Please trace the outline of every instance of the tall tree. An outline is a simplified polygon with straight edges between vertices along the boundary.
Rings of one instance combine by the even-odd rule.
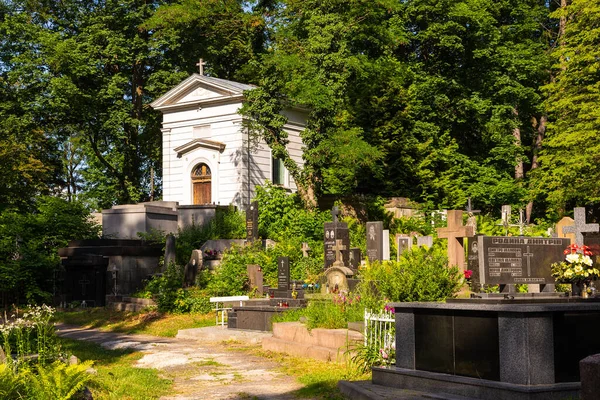
[[[564,33],[560,38],[553,54],[555,60],[554,77],[553,81],[545,87],[548,94],[547,105],[549,112],[549,120],[546,138],[540,158],[541,168],[537,183],[540,194],[547,197],[551,211],[560,214],[574,206],[596,205],[600,204],[600,170],[599,161],[600,141],[597,136],[600,129],[600,110],[598,106],[600,99],[600,63],[600,1],[596,0],[589,1],[573,0],[571,4],[557,10],[554,14],[564,28]]]

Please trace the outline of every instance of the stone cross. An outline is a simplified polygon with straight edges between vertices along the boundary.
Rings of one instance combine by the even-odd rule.
[[[91,283],[87,278],[85,275],[84,275],[82,279],[78,281],[79,285],[80,283],[82,287],[82,295],[85,296],[86,294],[86,286]]]
[[[462,272],[464,269],[465,260],[463,242],[464,237],[474,237],[474,230],[472,226],[462,226],[462,210],[449,210],[447,213],[447,228],[437,228],[438,238],[448,238],[448,252],[449,266],[456,265]]]
[[[575,233],[575,244],[581,247],[584,243],[583,238],[583,232],[598,232],[600,228],[599,224],[595,223],[591,224],[586,224],[585,207],[575,207],[574,210],[574,226],[569,226],[563,227],[563,233]]]
[[[207,64],[202,60],[204,59],[200,58],[198,63],[195,65],[199,67],[199,73],[200,75],[204,75],[203,67]]]
[[[343,266],[343,262],[342,253],[343,250],[346,250],[346,246],[342,245],[342,240],[337,239],[336,242],[335,247],[334,245],[333,249],[336,253],[336,260],[334,263],[335,266]]]
[[[332,220],[334,223],[338,222],[338,218],[337,217],[339,214],[339,210],[337,206],[333,206],[332,211],[331,209]]]
[[[303,253],[303,257],[305,258],[309,256],[308,252],[310,249],[310,248],[306,242],[303,242],[302,244],[302,248],[301,248]]]

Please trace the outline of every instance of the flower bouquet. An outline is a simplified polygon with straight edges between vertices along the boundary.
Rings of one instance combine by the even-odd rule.
[[[580,246],[572,244],[563,252],[566,256],[564,261],[557,263],[551,264],[551,273],[557,283],[571,283],[575,285],[580,286],[587,284],[594,278],[600,276],[600,270],[594,267],[593,259],[591,259],[592,253],[589,247],[584,245]]]

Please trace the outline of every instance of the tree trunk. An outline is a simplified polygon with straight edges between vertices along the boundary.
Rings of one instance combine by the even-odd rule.
[[[547,115],[543,114],[539,118],[537,125],[536,133],[536,137],[533,148],[532,161],[530,172],[534,170],[539,167],[539,154],[541,150],[543,141],[545,135],[547,120]],[[526,207],[526,221],[528,225],[530,223],[533,206],[533,201],[530,201]]]
[[[519,148],[521,147],[521,133],[520,128],[518,124],[519,123],[518,118],[519,114],[516,106],[512,111],[514,116],[517,123],[516,127],[513,130],[513,134],[515,146]],[[514,176],[515,180],[522,180],[524,177],[524,168],[522,156],[519,154],[516,159],[515,172]]]

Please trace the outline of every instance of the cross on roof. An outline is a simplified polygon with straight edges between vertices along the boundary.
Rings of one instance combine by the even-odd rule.
[[[340,212],[339,213],[339,208],[337,206],[333,206],[331,212],[333,223],[338,222],[338,220],[337,216],[338,216]]]
[[[583,245],[583,232],[598,232],[600,228],[599,224],[595,223],[590,224],[586,224],[586,214],[585,207],[575,207],[574,210],[574,219],[575,225],[563,227],[563,233],[575,233],[575,244],[579,246]]]
[[[200,75],[204,75],[204,68],[203,68],[206,64],[202,58],[200,58],[198,63],[195,64],[199,67],[199,73]]]
[[[339,239],[337,239],[335,243],[335,246],[333,246],[333,249],[336,253],[336,260],[333,264],[339,265],[343,265],[342,250],[346,250],[346,246],[342,245],[343,241]]]
[[[447,215],[447,228],[437,228],[438,238],[448,238],[448,252],[449,266],[455,265],[462,270],[464,269],[464,256],[463,237],[474,237],[474,230],[472,226],[463,226],[462,221],[463,210],[448,210]]]
[[[303,257],[305,257],[305,258],[309,256],[308,253],[308,252],[310,249],[310,248],[306,242],[303,242],[302,244],[302,248],[301,248],[303,253]]]

